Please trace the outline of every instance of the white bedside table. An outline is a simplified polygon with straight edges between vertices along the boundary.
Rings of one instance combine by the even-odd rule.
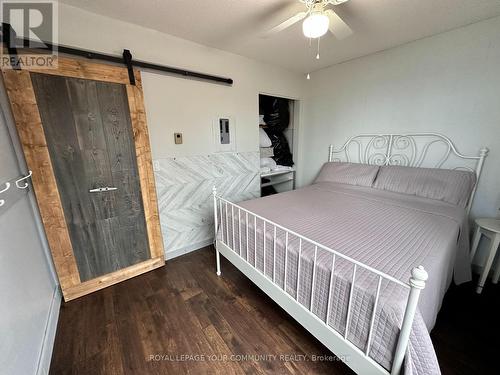
[[[484,235],[490,239],[491,243],[489,250],[488,256],[479,280],[476,291],[479,295],[482,290],[500,244],[500,219],[480,218],[475,220],[477,227],[473,239],[470,257],[471,261],[472,261],[476,252],[482,235]],[[495,272],[492,280],[494,284],[498,283],[500,275],[500,265],[498,265]]]

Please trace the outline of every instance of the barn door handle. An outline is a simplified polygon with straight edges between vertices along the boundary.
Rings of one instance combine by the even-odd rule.
[[[118,190],[117,189],[116,187],[102,187],[100,188],[90,189],[89,192],[90,193],[102,192]]]

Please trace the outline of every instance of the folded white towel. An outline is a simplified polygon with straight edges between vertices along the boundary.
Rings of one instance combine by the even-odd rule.
[[[293,167],[288,166],[276,165],[276,167],[272,170],[293,170]]]
[[[260,161],[260,166],[263,167],[267,167],[271,169],[272,170],[277,167],[275,160],[271,158],[261,158]]]
[[[269,137],[265,131],[263,129],[259,128],[259,139],[260,147],[271,147],[272,145],[272,143]]]
[[[261,147],[260,150],[260,156],[261,158],[270,157],[274,156],[274,151],[273,147]]]

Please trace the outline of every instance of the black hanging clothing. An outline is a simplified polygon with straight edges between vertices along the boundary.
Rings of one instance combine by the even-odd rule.
[[[259,101],[260,113],[264,115],[264,121],[267,126],[264,130],[271,140],[274,151],[274,159],[278,165],[289,166],[293,166],[294,164],[287,139],[286,138],[283,133],[288,127],[290,123],[290,119],[289,100],[265,95],[259,95]]]

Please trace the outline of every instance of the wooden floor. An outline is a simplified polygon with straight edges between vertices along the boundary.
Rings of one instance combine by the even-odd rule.
[[[251,374],[256,373],[291,374],[352,374],[352,372],[228,262],[222,261],[222,278],[215,276],[213,248],[207,248],[170,261],[165,267],[62,305],[51,367],[51,374],[210,374]],[[474,295],[472,285],[451,288],[448,293],[432,336],[441,366],[443,374],[493,374],[497,362],[496,353],[499,326],[497,297],[500,289],[489,284],[482,296]]]

